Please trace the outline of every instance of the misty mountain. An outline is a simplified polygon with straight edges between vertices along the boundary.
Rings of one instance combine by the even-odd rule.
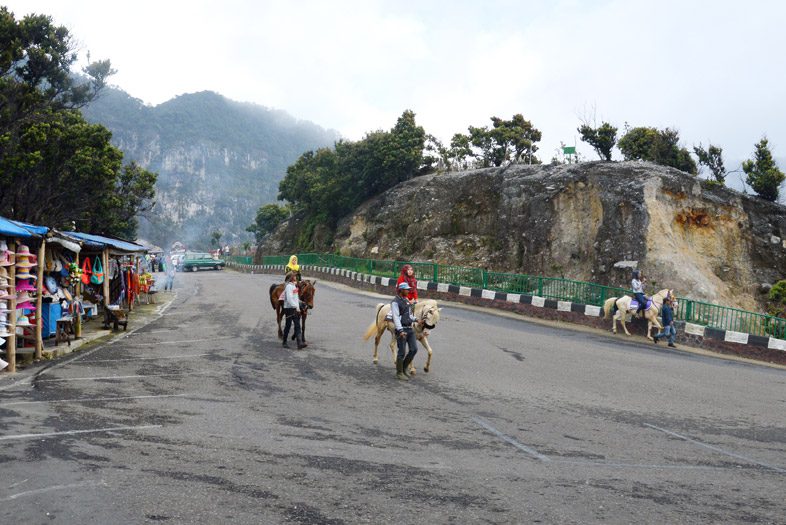
[[[89,121],[102,124],[112,131],[114,144],[123,151],[126,162],[135,161],[145,168],[158,173],[155,207],[140,218],[139,237],[165,247],[177,239],[192,247],[208,248],[212,232],[221,231],[223,243],[253,239],[244,229],[253,222],[258,207],[276,200],[278,185],[288,167],[305,151],[333,144],[340,137],[336,131],[324,129],[310,122],[298,120],[285,112],[253,104],[236,102],[210,91],[182,95],[156,106],[150,106],[120,90],[107,88],[98,99],[81,111]]]

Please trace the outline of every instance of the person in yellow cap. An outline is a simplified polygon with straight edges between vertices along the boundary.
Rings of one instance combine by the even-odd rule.
[[[288,263],[285,268],[285,273],[291,272],[295,274],[297,282],[301,282],[302,278],[300,271],[300,267],[298,263],[298,259],[296,255],[292,255],[290,258]]]

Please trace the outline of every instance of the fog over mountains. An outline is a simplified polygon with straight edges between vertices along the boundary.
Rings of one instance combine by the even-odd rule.
[[[158,173],[155,207],[140,218],[139,237],[165,247],[177,239],[191,247],[204,249],[210,246],[213,232],[221,232],[221,244],[253,239],[245,230],[252,222],[259,206],[276,201],[278,186],[288,167],[305,151],[333,144],[340,137],[336,131],[324,129],[310,122],[298,120],[285,112],[247,103],[236,102],[210,91],[182,95],[156,106],[149,106],[120,90],[107,88],[98,99],[81,111],[89,121],[102,124],[113,132],[112,142],[123,151],[125,162],[135,161],[145,168]]]

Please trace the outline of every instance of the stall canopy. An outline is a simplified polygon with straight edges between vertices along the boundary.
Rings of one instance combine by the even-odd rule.
[[[78,232],[65,232],[70,237],[75,238],[83,242],[85,246],[102,249],[106,247],[118,252],[125,253],[142,253],[146,252],[146,248],[138,244],[108,237]]]
[[[14,224],[28,231],[34,235],[32,236],[45,236],[50,230],[48,227],[35,225],[15,220],[9,220]]]
[[[15,221],[1,217],[0,218],[0,235],[11,237],[29,238],[34,237],[39,237],[41,234],[30,230],[22,226]]]

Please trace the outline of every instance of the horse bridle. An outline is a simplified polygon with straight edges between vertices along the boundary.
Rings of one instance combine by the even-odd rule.
[[[435,327],[435,325],[430,325],[426,323],[426,315],[427,311],[424,307],[421,317],[420,321],[423,321],[424,328],[425,328],[429,330],[433,330]]]

